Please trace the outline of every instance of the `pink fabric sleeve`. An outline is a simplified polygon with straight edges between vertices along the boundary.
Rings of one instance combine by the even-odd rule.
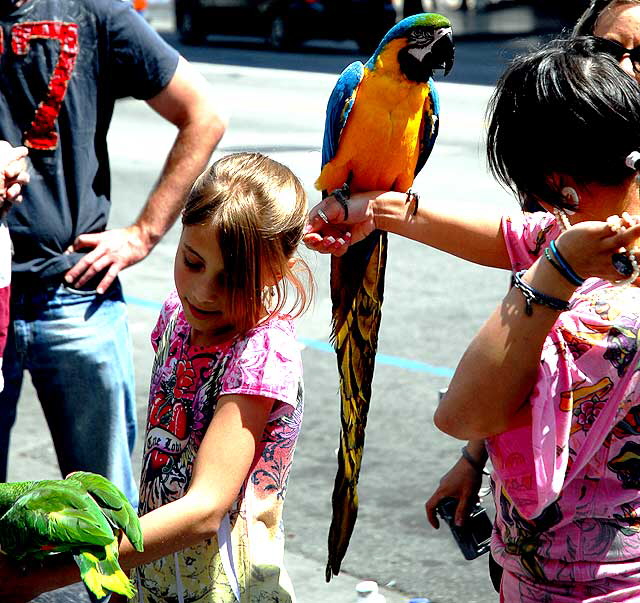
[[[275,399],[283,404],[294,408],[297,404],[298,390],[302,374],[302,366],[300,350],[294,332],[292,323],[288,320],[273,320],[249,333],[248,337],[237,348],[222,378],[220,395],[229,394],[240,394],[262,396]],[[291,409],[278,404],[274,409],[271,420]]]
[[[502,221],[502,230],[514,273],[515,272],[528,269],[542,253],[544,249],[552,239],[556,238],[560,233],[553,216],[547,212],[536,212],[504,217]]]
[[[575,335],[585,328],[579,312],[562,313],[544,343],[536,384],[529,398],[532,416],[531,425],[492,437],[486,442],[495,472],[497,487],[503,487],[522,515],[527,518],[535,518],[562,493],[566,498],[568,484],[580,475],[606,442],[630,381],[636,373],[630,369],[620,378],[615,366],[606,359],[606,342],[581,349]],[[595,332],[600,328],[592,314],[589,322]]]
[[[561,411],[558,402],[558,392],[570,389],[569,366],[558,356],[543,354],[543,360],[540,365],[537,382],[529,398],[532,415],[531,424],[487,439],[487,446],[497,479],[496,484],[504,488],[522,516],[526,518],[536,518],[559,494],[563,485],[568,461],[568,442],[571,426],[571,413]],[[548,338],[545,348],[561,345],[553,331]]]
[[[567,344],[563,339],[561,330],[554,328],[550,333],[544,345],[536,385],[529,398],[532,411],[532,424],[527,426],[492,437],[486,442],[498,480],[523,516],[530,518],[535,517],[558,496],[564,482],[568,459],[568,440],[571,428],[571,412],[561,411],[558,402],[560,392],[570,389],[572,373],[576,371],[571,354],[567,353]],[[552,214],[539,212],[503,218],[502,228],[513,271],[526,270],[532,265],[552,239],[560,234]]]

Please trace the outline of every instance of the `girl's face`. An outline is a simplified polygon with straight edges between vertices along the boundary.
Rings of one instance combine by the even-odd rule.
[[[234,326],[229,315],[229,294],[225,284],[224,263],[217,236],[212,236],[211,227],[203,225],[184,226],[176,255],[174,269],[174,277],[176,288],[184,309],[185,315],[191,327],[191,345],[211,345],[228,340],[234,333]]]
[[[621,4],[605,10],[595,24],[594,31],[595,36],[615,41],[631,52],[631,55],[626,53],[616,57],[624,71],[634,78],[640,83],[640,38],[640,4]]]

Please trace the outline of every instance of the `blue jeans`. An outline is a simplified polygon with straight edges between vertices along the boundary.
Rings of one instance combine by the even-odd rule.
[[[139,496],[132,472],[131,457],[136,435],[135,392],[132,347],[128,326],[126,308],[120,284],[116,281],[104,295],[98,295],[93,291],[79,291],[59,284],[40,288],[12,287],[11,324],[2,367],[5,384],[4,390],[0,395],[0,482],[6,481],[10,431],[15,421],[17,405],[25,370],[29,371],[51,433],[62,476],[78,469],[103,474],[122,490],[136,509]]]

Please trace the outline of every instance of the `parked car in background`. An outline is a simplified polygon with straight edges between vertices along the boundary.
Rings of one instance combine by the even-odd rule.
[[[396,11],[392,0],[175,0],[176,27],[182,41],[186,43],[198,43],[204,41],[208,34],[226,34],[264,37],[267,43],[273,48],[281,50],[293,49],[310,39],[355,40],[362,52],[369,53],[373,51],[383,36],[396,23]]]

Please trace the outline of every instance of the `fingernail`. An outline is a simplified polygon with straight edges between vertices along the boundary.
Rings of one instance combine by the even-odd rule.
[[[333,236],[329,236],[324,239],[324,241],[323,241],[325,246],[328,247],[334,244],[335,243],[335,239]]]
[[[306,234],[311,231],[312,227],[311,224],[306,224],[304,228],[303,233]]]
[[[65,282],[70,283],[72,282],[72,280],[71,276],[67,275],[66,274],[64,278]]]
[[[337,242],[340,246],[345,245],[346,241],[342,238],[338,238],[340,239],[337,239]]]

